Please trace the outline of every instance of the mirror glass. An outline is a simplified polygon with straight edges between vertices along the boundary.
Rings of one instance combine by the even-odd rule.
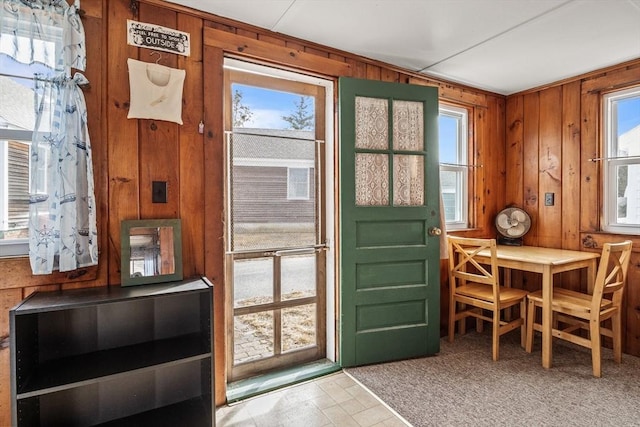
[[[130,220],[122,222],[121,233],[121,245],[122,249],[121,272],[122,286],[162,282],[182,279],[181,240],[180,220],[174,219],[164,220]]]

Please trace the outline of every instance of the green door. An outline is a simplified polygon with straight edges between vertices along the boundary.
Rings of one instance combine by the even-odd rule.
[[[438,105],[437,88],[346,78],[339,80],[340,129],[341,253],[341,365],[346,367],[435,354],[439,351],[439,239],[429,234],[430,228],[439,226],[439,171],[437,133]]]

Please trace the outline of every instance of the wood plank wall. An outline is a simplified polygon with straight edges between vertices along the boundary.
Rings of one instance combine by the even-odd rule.
[[[625,303],[623,352],[640,356],[640,235],[617,235],[602,232],[600,224],[602,208],[601,191],[601,164],[588,159],[601,157],[601,97],[606,92],[640,84],[640,59],[578,77],[549,87],[511,95],[506,100],[506,203],[521,206],[531,215],[533,222],[531,230],[525,237],[525,244],[600,252],[604,242],[620,241],[630,238],[634,242],[628,277]],[[564,286],[586,292],[586,282],[580,274],[567,274],[555,280]],[[513,280],[524,280],[524,286],[531,291],[540,287],[540,276],[532,274],[518,275],[514,272]],[[544,196],[549,192],[555,195],[555,206],[544,206]]]
[[[163,218],[181,218],[183,222],[183,260],[185,277],[205,275],[215,284],[215,344],[216,402],[221,405],[225,400],[224,273],[224,212],[222,62],[225,54],[333,78],[347,76],[397,82],[439,86],[441,100],[469,108],[473,135],[472,159],[483,167],[476,170],[474,178],[474,228],[461,234],[476,236],[494,236],[493,217],[507,202],[528,200],[532,208],[541,190],[537,176],[529,176],[533,164],[537,170],[539,151],[560,155],[557,144],[546,140],[563,134],[562,118],[550,117],[550,125],[538,126],[549,114],[540,114],[540,98],[549,103],[565,98],[563,90],[555,89],[543,96],[536,92],[509,98],[440,80],[427,78],[412,72],[354,55],[156,0],[84,0],[82,4],[88,49],[88,68],[85,74],[91,82],[91,88],[85,91],[89,113],[89,129],[92,141],[97,202],[99,207],[100,263],[98,267],[67,274],[32,277],[27,259],[0,259],[0,339],[8,334],[8,310],[33,291],[76,287],[120,285],[120,221],[126,219]],[[161,25],[191,33],[191,57],[163,54],[160,63],[187,70],[183,98],[183,126],[161,121],[128,119],[129,87],[126,60],[132,58],[147,62],[155,61],[148,50],[128,46],[126,42],[126,19]],[[0,425],[9,425],[9,357],[7,348],[0,350]],[[591,135],[595,145],[596,130],[588,130],[589,123],[580,125],[582,147],[579,151],[583,192],[587,190],[584,159],[593,155],[585,152],[585,134]],[[577,248],[588,235],[597,245],[606,237],[590,234],[588,215],[579,214],[579,238],[567,239]],[[151,181],[168,181],[168,199],[166,204],[151,204]],[[582,118],[589,107],[594,113],[598,108],[572,86],[566,90],[579,97]],[[558,165],[548,164],[550,174],[542,181],[557,190]],[[442,296],[447,296],[446,267],[442,264]],[[563,244],[564,240],[545,232],[543,240]],[[637,327],[627,332],[627,344],[640,333]],[[582,200],[581,204],[595,210],[598,203]],[[206,124],[204,135],[196,130],[201,119]],[[545,137],[545,145],[539,145],[537,136],[541,129]],[[528,238],[537,243],[539,232],[533,231]],[[639,293],[635,293],[634,307],[640,307]],[[559,215],[545,217],[544,227]],[[569,203],[556,194],[556,199],[566,207]],[[442,318],[446,319],[446,304],[442,304]]]

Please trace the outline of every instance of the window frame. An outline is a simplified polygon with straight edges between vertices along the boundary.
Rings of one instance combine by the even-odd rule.
[[[35,73],[56,73],[57,53],[61,51],[61,46],[63,42],[63,29],[47,24],[48,31],[40,34],[37,38],[32,39],[33,35],[26,23],[21,23],[17,33],[3,33],[10,38],[18,37],[13,43],[35,43],[44,57],[49,58],[45,63],[34,62],[30,64],[25,64],[13,59],[7,54],[7,61],[14,61],[28,68],[17,72],[2,73],[5,77],[33,81]],[[29,238],[22,238],[8,239],[0,238],[0,258],[19,257],[27,257],[29,253]],[[3,127],[0,130],[0,140],[5,141],[17,140],[27,142],[30,146],[33,136],[33,129],[14,129]],[[6,187],[8,183],[8,167],[0,177],[0,185],[4,189],[2,194],[9,195]],[[29,160],[29,193],[33,192],[31,176],[31,163]],[[0,201],[0,209],[6,209],[8,203],[8,199]],[[0,161],[4,162],[8,160],[0,157]],[[48,56],[42,53],[46,51]],[[5,55],[6,51],[0,54]]]
[[[444,163],[440,158],[440,176],[444,172],[454,172],[456,175],[456,206],[460,207],[456,214],[456,219],[452,221],[444,221],[448,230],[458,230],[470,228],[469,200],[470,180],[469,166],[468,161],[469,157],[470,137],[469,133],[470,125],[469,121],[470,113],[468,109],[464,107],[440,102],[439,107],[439,116],[446,115],[455,118],[458,124],[457,128],[456,155],[456,159],[455,163]],[[443,189],[441,184],[441,191],[444,193]],[[440,148],[440,140],[438,144]]]
[[[618,223],[617,180],[617,171],[619,166],[638,165],[640,168],[640,158],[634,154],[628,157],[618,156],[617,115],[616,102],[628,98],[640,97],[640,85],[604,94],[602,98],[602,154],[602,220],[601,229],[606,232],[621,234],[636,234],[640,223]]]
[[[27,143],[30,148],[33,132],[30,130],[23,130],[0,128],[0,140],[1,143],[0,164],[4,165],[6,161],[8,167],[8,141],[18,141]],[[5,240],[4,238],[0,240],[0,257],[6,257],[27,256],[29,252],[29,238],[17,238]],[[2,194],[6,195],[7,199],[0,200],[0,220],[5,220],[5,210],[8,210],[8,198],[9,168],[3,168],[0,178],[0,185],[3,189]],[[29,167],[29,182],[31,182],[31,172]]]

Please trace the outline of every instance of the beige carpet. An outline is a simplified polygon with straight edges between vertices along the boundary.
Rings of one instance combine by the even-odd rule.
[[[441,339],[441,351],[437,356],[345,369],[348,373],[367,387],[414,426],[636,426],[640,426],[640,358],[623,354],[622,364],[618,365],[613,360],[611,350],[603,350],[603,377],[598,379],[592,376],[590,351],[556,339],[553,345],[553,368],[546,370],[541,366],[540,337],[536,336],[534,350],[530,355],[519,346],[519,332],[515,331],[501,338],[500,360],[494,363],[491,358],[491,339],[489,335],[471,332],[463,336],[457,335],[453,343]]]

